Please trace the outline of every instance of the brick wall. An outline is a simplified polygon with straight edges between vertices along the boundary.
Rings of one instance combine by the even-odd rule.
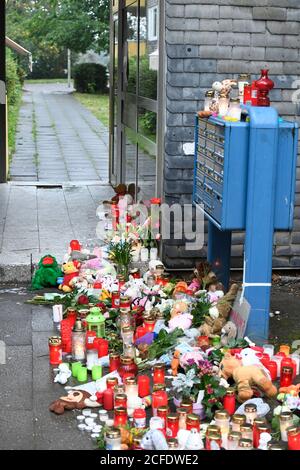
[[[270,69],[270,76],[275,82],[275,88],[271,93],[272,103],[284,117],[300,122],[299,111],[291,99],[294,81],[300,78],[300,63],[299,59],[300,39],[300,0],[167,0],[165,4],[166,8],[166,43],[167,59],[166,96],[166,115],[167,125],[165,147],[165,161],[164,184],[165,198],[168,203],[187,203],[191,201],[193,181],[193,156],[185,153],[183,144],[194,141],[194,113],[203,106],[204,93],[214,81],[236,76],[240,73],[251,72],[253,78],[258,78],[260,69],[266,67]],[[275,234],[274,257],[274,267],[300,267],[300,160],[299,162],[294,227],[293,232],[283,232]],[[199,253],[188,252],[177,242],[165,242],[164,253],[165,261],[170,266],[178,266],[178,258],[182,258],[180,264],[187,267],[193,266]],[[243,234],[233,234],[232,266],[240,268],[243,248]],[[200,255],[205,255],[205,248]]]

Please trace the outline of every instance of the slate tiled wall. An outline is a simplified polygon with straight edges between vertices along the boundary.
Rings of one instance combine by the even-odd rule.
[[[213,81],[231,77],[237,77],[239,73],[251,72],[253,77],[258,78],[261,67],[270,68],[270,74],[276,85],[271,94],[272,103],[284,117],[300,121],[300,107],[292,102],[292,94],[300,84],[294,82],[300,79],[300,0],[166,0],[165,4],[166,12],[166,52],[167,56],[166,73],[166,125],[164,183],[165,200],[169,203],[179,202],[183,204],[191,201],[193,170],[193,156],[187,153],[185,144],[194,140],[194,113],[202,107],[205,90],[209,89]],[[292,232],[276,233],[274,248],[274,267],[300,268],[300,159],[297,173],[297,188],[294,227]],[[164,259],[169,267],[181,266],[192,267],[197,257],[205,255],[205,248],[201,253],[184,251],[184,242],[173,241],[164,243]],[[238,233],[233,235],[232,266],[242,266],[243,236]]]

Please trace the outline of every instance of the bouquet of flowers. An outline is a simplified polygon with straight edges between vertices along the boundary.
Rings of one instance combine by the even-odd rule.
[[[181,373],[173,380],[173,389],[176,398],[181,400],[190,399],[195,403],[201,404],[199,400],[202,398],[201,402],[205,409],[205,413],[208,418],[212,418],[215,410],[224,408],[223,407],[222,399],[226,393],[226,388],[220,383],[221,379],[216,375],[212,363],[206,359],[200,360],[189,359],[185,370],[185,374]]]

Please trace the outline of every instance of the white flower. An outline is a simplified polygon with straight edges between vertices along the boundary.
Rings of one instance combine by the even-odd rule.
[[[211,307],[209,310],[209,314],[212,319],[216,319],[219,318],[219,312],[217,307]]]
[[[286,412],[290,412],[290,408],[288,406],[284,406],[285,405],[281,406],[277,406],[274,410],[273,412],[274,416],[279,416],[281,413]]]

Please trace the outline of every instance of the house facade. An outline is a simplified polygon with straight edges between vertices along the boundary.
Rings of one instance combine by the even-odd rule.
[[[146,199],[156,194],[170,205],[175,203],[186,204],[191,202],[193,185],[193,165],[194,117],[196,112],[203,107],[204,94],[214,81],[229,78],[237,78],[240,73],[251,73],[253,79],[258,78],[261,68],[269,68],[275,87],[271,94],[272,104],[284,118],[300,121],[300,109],[298,88],[300,88],[300,1],[294,0],[111,0],[111,71],[110,175],[112,183],[120,182],[133,183],[139,188],[138,199]],[[273,267],[296,269],[300,267],[300,167],[297,171],[296,202],[293,231],[275,233]],[[199,252],[185,251],[185,240],[166,240],[163,244],[163,260],[169,268],[194,266],[195,259],[205,256],[205,248]],[[243,233],[233,233],[232,267],[242,267]]]

